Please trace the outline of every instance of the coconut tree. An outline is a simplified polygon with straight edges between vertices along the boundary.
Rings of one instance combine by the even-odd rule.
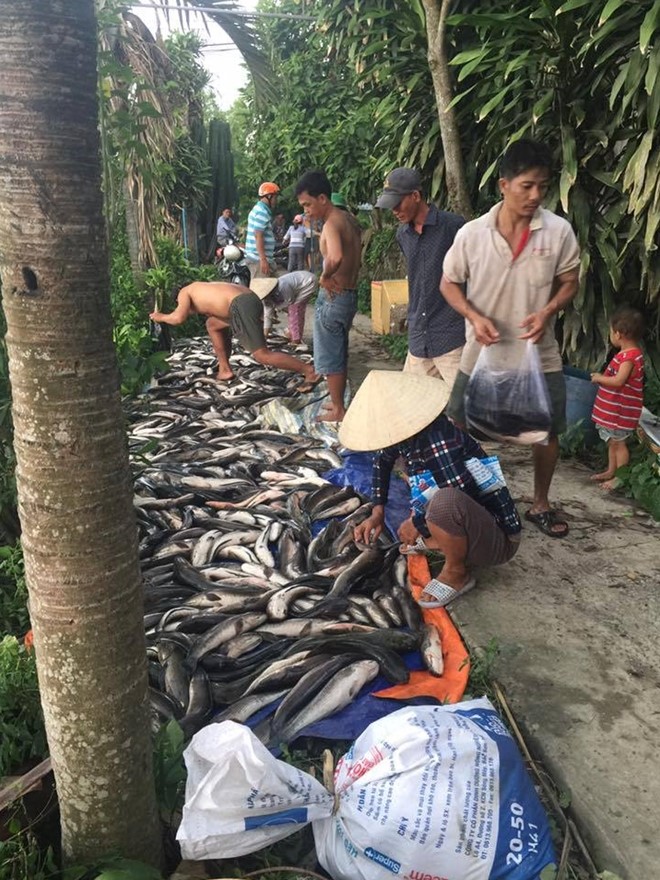
[[[93,0],[0,0],[0,269],[7,328],[6,338],[13,396],[19,509],[41,696],[60,805],[63,849],[67,861],[88,861],[111,851],[157,863],[161,855],[153,782],[140,579],[130,477],[111,327],[107,254],[102,215],[101,176],[97,122],[96,26]]]

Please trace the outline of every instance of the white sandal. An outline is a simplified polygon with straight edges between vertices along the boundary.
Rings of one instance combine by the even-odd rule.
[[[428,594],[435,597],[435,601],[426,601],[418,600],[418,604],[424,608],[435,608],[444,607],[470,590],[476,585],[476,577],[471,577],[463,588],[458,590],[436,579],[432,579],[424,588],[421,595]]]

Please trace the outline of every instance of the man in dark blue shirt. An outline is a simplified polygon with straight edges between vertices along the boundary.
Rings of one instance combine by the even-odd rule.
[[[465,339],[465,322],[448,304],[440,292],[443,261],[457,231],[465,222],[461,216],[439,210],[435,205],[427,203],[422,196],[420,174],[416,169],[397,168],[388,175],[383,191],[376,203],[376,207],[392,210],[401,225],[397,232],[397,240],[407,261],[409,295],[408,318],[409,350],[403,370],[443,378],[451,388],[455,380]]]

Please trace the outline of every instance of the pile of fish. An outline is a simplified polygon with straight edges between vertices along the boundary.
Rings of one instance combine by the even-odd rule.
[[[176,717],[189,737],[206,722],[230,719],[242,722],[271,706],[256,732],[266,744],[290,743],[305,727],[345,707],[363,687],[380,674],[393,684],[407,681],[409,673],[401,655],[420,648],[430,671],[442,674],[442,649],[436,629],[425,625],[406,585],[406,563],[395,542],[359,547],[353,539],[353,528],[370,514],[371,507],[349,487],[334,486],[319,475],[343,463],[335,453],[311,438],[283,434],[262,427],[258,409],[266,400],[290,396],[300,377],[262,367],[243,354],[231,358],[238,377],[227,389],[211,378],[215,361],[205,341],[195,340],[170,358],[171,370],[128,409],[129,441],[135,475],[135,503],[139,527],[151,698],[155,725]]]

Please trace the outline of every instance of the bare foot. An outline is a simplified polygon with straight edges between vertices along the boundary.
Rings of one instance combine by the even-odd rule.
[[[335,406],[331,404],[325,407],[317,417],[316,422],[338,422],[342,421],[345,415],[346,411],[343,406]]]
[[[612,491],[618,488],[621,482],[615,477],[615,478],[602,482],[600,488],[604,491]]]
[[[614,473],[607,471],[605,471],[600,473],[591,475],[590,480],[595,481],[601,482],[606,480],[610,480],[614,477]]]
[[[224,382],[228,383],[235,379],[235,375],[230,371],[219,371],[216,376],[216,380],[220,382]]]

